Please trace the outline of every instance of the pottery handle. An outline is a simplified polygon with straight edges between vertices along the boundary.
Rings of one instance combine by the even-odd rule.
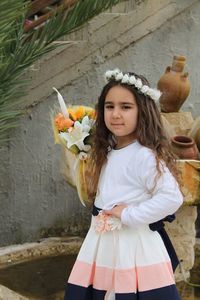
[[[181,78],[185,78],[185,80],[188,76],[189,75],[188,72],[186,72],[182,74],[181,77]]]
[[[169,66],[168,65],[165,71],[165,73],[169,73],[171,71],[171,67]]]

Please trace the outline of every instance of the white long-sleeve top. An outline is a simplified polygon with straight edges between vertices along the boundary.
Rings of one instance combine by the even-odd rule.
[[[102,169],[99,181],[97,195],[95,201],[95,206],[107,210],[113,208],[115,205],[124,204],[128,206],[122,211],[121,220],[123,224],[133,227],[139,226],[143,224],[149,224],[157,221],[177,211],[183,202],[183,197],[181,192],[175,179],[163,162],[160,165],[162,173],[156,183],[156,185],[154,180],[157,173],[156,166],[156,160],[153,151],[143,146],[137,141],[125,147],[117,150],[112,149],[109,153],[107,163]]]

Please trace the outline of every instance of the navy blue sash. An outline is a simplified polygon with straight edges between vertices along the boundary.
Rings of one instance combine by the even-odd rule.
[[[172,243],[165,229],[164,228],[165,225],[164,222],[170,222],[170,223],[175,220],[175,214],[173,214],[168,216],[163,219],[153,223],[149,224],[149,228],[153,231],[157,231],[160,235],[164,243],[167,250],[169,256],[171,260],[173,271],[175,271],[179,263],[179,260],[176,253]],[[94,205],[92,210],[92,214],[93,216],[97,216],[101,210],[102,209],[98,208]]]

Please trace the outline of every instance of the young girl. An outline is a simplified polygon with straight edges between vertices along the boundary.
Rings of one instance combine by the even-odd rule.
[[[107,71],[105,75],[107,83],[103,89],[98,101],[96,127],[94,141],[94,149],[92,157],[94,167],[90,179],[91,183],[97,191],[94,204],[92,220],[90,228],[77,258],[66,287],[65,300],[101,300],[105,299],[114,300],[180,300],[175,284],[172,267],[173,249],[168,238],[159,233],[159,226],[163,227],[163,219],[168,219],[182,204],[183,198],[176,180],[175,162],[163,130],[158,109],[155,102],[160,96],[159,91],[150,88],[146,79],[133,73],[123,73],[118,69],[111,71]]]

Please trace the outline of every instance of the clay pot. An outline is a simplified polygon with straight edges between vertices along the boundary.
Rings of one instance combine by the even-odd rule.
[[[184,56],[174,56],[173,60],[172,65],[167,67],[165,73],[160,79],[157,84],[158,88],[162,93],[161,97],[160,98],[160,103],[161,111],[164,112],[178,112],[180,108],[186,99],[189,94],[190,90],[190,84],[188,78],[188,73],[184,73],[183,71],[185,63],[185,59],[186,60]]]
[[[198,159],[198,150],[195,142],[193,138],[186,136],[185,136],[178,135],[171,138],[171,144],[173,152],[181,159]]]

